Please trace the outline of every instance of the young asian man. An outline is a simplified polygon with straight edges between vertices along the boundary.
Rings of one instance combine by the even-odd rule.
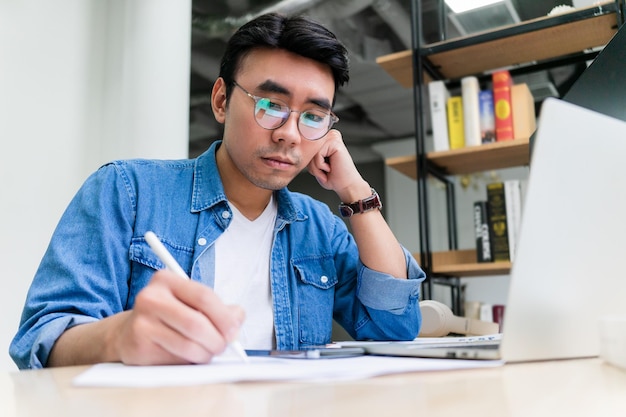
[[[29,291],[18,332],[9,350],[20,369],[116,361],[133,364],[208,363],[237,337],[246,349],[299,349],[330,342],[333,317],[356,339],[409,340],[416,337],[420,329],[419,288],[425,275],[409,252],[399,244],[380,213],[380,197],[360,175],[334,123],[338,120],[331,110],[339,87],[348,81],[347,51],[330,31],[306,18],[267,14],[244,25],[230,38],[212,94],[213,115],[224,125],[224,136],[197,159],[178,161],[136,160],[110,162],[89,177],[71,202],[60,221]],[[290,181],[306,168],[324,188],[335,192],[342,202],[341,213],[349,217],[352,231],[322,203],[286,188]],[[145,241],[145,232],[153,230],[191,279],[183,280],[164,267]]]

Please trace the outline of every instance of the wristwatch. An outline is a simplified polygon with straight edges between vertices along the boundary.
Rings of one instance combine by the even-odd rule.
[[[357,201],[352,203],[341,203],[339,206],[339,211],[342,217],[346,218],[350,217],[354,214],[358,214],[366,212],[375,209],[382,209],[382,203],[378,194],[372,187],[371,189],[372,195],[362,200]]]

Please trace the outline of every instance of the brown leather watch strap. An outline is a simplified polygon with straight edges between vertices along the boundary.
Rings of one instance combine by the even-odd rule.
[[[382,203],[379,196],[377,192],[372,188],[372,195],[362,200],[359,200],[352,203],[341,203],[339,206],[339,211],[342,217],[346,218],[351,216],[357,214],[363,213],[374,209],[378,209],[382,208]]]

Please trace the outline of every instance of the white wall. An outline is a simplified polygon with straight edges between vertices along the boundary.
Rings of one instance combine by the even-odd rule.
[[[0,259],[2,266],[0,291],[0,370],[16,370],[6,351],[16,330],[27,289],[53,230],[63,210],[86,176],[104,162],[117,158],[143,157],[183,158],[187,156],[188,136],[188,98],[191,2],[176,0],[111,0],[106,2],[95,0],[26,0],[20,1],[0,0],[0,191]]]

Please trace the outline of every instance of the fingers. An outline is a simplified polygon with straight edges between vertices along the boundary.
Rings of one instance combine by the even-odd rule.
[[[211,289],[197,282],[182,279],[167,271],[156,272],[149,284],[137,296],[135,305],[124,326],[125,330],[121,336],[120,349],[123,363],[146,364],[209,363],[214,356],[223,352],[229,342],[235,339],[245,316],[242,308],[225,305]]]
[[[205,349],[181,337],[177,332],[157,321],[152,320],[145,315],[133,310],[125,329],[121,333],[126,336],[120,344],[120,359],[123,363],[131,365],[155,365],[201,363],[209,363],[213,355]]]
[[[308,170],[310,174],[318,178],[326,178],[330,170],[330,164],[324,161],[324,158],[317,154],[311,161],[308,166]],[[322,160],[320,163],[320,159]]]
[[[347,148],[344,143],[340,133],[336,130],[332,129],[324,139],[324,143],[319,149],[317,154],[312,158],[308,166],[309,173],[315,176],[320,185],[326,189],[334,190],[341,198],[343,194],[349,194],[348,190],[355,185],[362,185],[363,179],[357,169]]]
[[[331,189],[328,183],[329,177],[331,170],[331,157],[333,152],[327,140],[324,145],[319,149],[318,153],[314,155],[308,165],[308,172],[315,177],[321,186],[327,189]]]
[[[224,346],[214,347],[211,340],[223,338],[226,343],[235,340],[244,317],[243,309],[226,306],[211,289],[197,282],[189,281],[182,285],[178,285],[172,288],[173,295],[184,304],[194,311],[187,311],[183,321],[174,323],[175,319],[181,317],[173,316],[170,324],[179,329],[182,334],[192,339],[198,339],[200,335],[209,335],[211,341],[201,340],[196,340],[211,349],[215,349]]]
[[[320,185],[326,189],[330,189],[331,188],[327,185],[328,181],[328,174],[330,171],[330,166],[327,162],[322,165],[318,162],[318,157],[325,159],[318,154],[311,161],[308,166],[308,172],[315,177]]]

